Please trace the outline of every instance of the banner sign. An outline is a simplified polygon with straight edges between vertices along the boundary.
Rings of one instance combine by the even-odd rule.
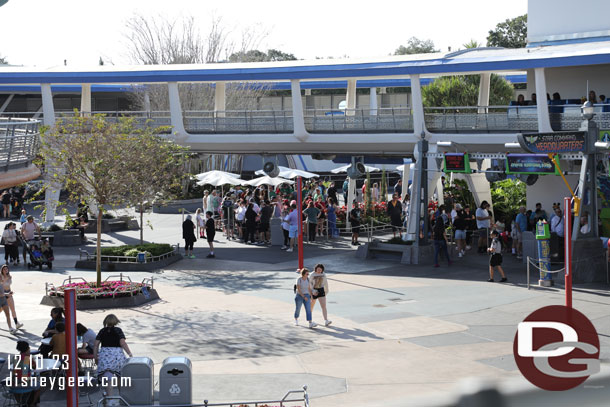
[[[468,153],[445,153],[444,160],[444,172],[449,173],[455,172],[456,173],[471,173],[471,169],[470,169]]]
[[[537,154],[546,153],[559,153],[582,152],[586,151],[586,139],[587,132],[581,131],[576,131],[572,132],[533,133],[521,134],[517,135],[519,143],[523,149],[531,153]]]
[[[552,160],[545,154],[507,154],[506,159],[506,174],[535,174],[539,175],[550,174],[559,175],[558,170]]]
[[[600,130],[599,133],[599,140],[605,142],[609,142],[610,140],[610,130]]]

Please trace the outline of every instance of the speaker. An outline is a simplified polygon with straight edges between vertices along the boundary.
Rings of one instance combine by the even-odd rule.
[[[273,161],[265,161],[263,165],[263,172],[267,175],[271,177],[276,177],[279,175],[280,171],[278,165]]]
[[[357,162],[352,157],[352,161],[351,165],[347,168],[347,176],[351,179],[358,179],[362,178],[366,176],[366,169],[363,163],[359,162]]]
[[[528,174],[525,181],[528,186],[533,186],[537,181],[539,177],[538,175],[534,174]]]
[[[336,158],[336,154],[326,154],[318,153],[314,153],[312,154],[311,155],[312,159],[317,160],[332,160]]]

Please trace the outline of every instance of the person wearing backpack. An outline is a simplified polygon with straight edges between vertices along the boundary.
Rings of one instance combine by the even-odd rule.
[[[434,267],[436,268],[440,267],[438,257],[440,252],[442,251],[446,258],[449,266],[452,264],[448,251],[447,246],[447,237],[443,217],[438,217],[434,223],[433,232],[434,256]]]

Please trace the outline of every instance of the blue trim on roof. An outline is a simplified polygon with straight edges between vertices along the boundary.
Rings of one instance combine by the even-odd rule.
[[[499,71],[554,67],[589,65],[610,63],[610,54],[601,54],[566,56],[537,59],[519,58],[511,60],[483,60],[479,58],[461,58],[457,61],[445,58],[403,62],[399,61],[371,63],[282,67],[174,70],[99,72],[0,72],[0,83],[8,84],[31,83],[126,83],[212,81],[266,81],[300,79],[323,79],[376,76],[378,77],[417,74],[432,74],[473,72],[478,71]]]
[[[32,93],[41,93],[41,85],[0,85],[0,93],[19,93],[23,92]],[[91,89],[93,93],[114,92],[128,92],[133,90],[133,86],[130,85],[102,84],[100,85],[92,85]],[[82,89],[80,85],[53,85],[51,88],[53,93],[69,93],[80,94]]]
[[[610,36],[600,36],[598,37],[578,38],[558,40],[551,40],[543,41],[528,43],[526,48],[530,48],[544,46],[551,46],[560,45],[575,44],[596,42],[605,41],[610,41]]]
[[[309,171],[302,156],[303,155],[298,155],[299,158],[302,165],[303,165],[303,169],[306,171]]]

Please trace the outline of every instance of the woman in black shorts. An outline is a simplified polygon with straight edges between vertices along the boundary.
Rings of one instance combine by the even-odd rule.
[[[328,320],[327,309],[326,296],[329,290],[327,279],[323,269],[325,269],[323,264],[316,264],[314,269],[314,273],[310,277],[310,285],[312,293],[312,298],[311,311],[312,313],[317,300],[318,302],[319,300],[325,322],[325,326],[329,326],[333,321]]]

